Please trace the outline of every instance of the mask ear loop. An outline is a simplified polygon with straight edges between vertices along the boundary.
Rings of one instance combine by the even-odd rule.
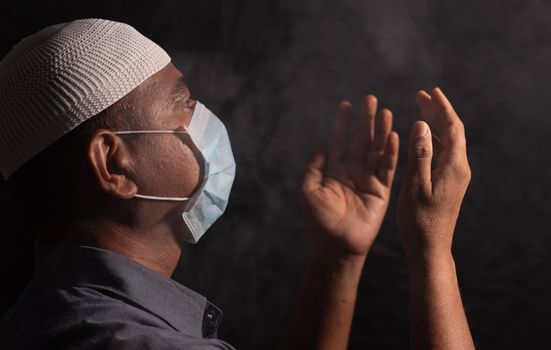
[[[134,197],[138,198],[151,200],[168,201],[175,201],[179,202],[186,201],[190,199],[190,197],[165,197],[149,196],[145,195],[135,194]]]
[[[168,133],[175,134],[188,134],[187,130],[128,130],[124,131],[113,131],[113,134],[164,134]]]
[[[123,135],[132,134],[188,134],[187,130],[128,130],[124,131],[114,131],[113,134],[121,134]],[[147,195],[135,194],[134,197],[143,199],[163,201],[175,201],[179,202],[184,201],[188,201],[191,197],[171,197],[149,196]]]

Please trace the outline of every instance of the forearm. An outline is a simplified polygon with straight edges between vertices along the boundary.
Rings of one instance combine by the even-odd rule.
[[[438,253],[410,254],[408,260],[410,276],[411,320],[411,349],[475,349],[462,304],[454,262],[451,252],[445,253]]]
[[[332,249],[318,246],[313,256],[302,287],[298,296],[284,341],[281,347],[283,349],[325,349],[332,350],[347,349],[348,342],[359,282],[366,256],[341,256]]]

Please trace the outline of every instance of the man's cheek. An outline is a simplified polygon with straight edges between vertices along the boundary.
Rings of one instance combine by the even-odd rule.
[[[178,184],[182,185],[182,190],[188,195],[192,193],[193,191],[198,185],[200,181],[201,173],[200,167],[198,161],[191,150],[186,146],[185,149],[181,157],[181,161],[177,163],[177,168],[176,173],[178,177]]]

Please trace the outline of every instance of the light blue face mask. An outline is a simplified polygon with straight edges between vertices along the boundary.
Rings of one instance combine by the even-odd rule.
[[[230,192],[235,176],[236,166],[232,152],[228,134],[224,125],[215,115],[200,102],[196,101],[194,111],[189,126],[183,130],[138,130],[118,131],[114,134],[146,134],[169,133],[177,134],[182,133],[187,134],[197,149],[201,157],[199,161],[204,176],[199,186],[191,197],[163,197],[135,194],[136,198],[167,201],[189,201],[182,215],[183,219],[190,232],[185,241],[192,243],[197,243],[207,230],[223,213],[227,205]]]

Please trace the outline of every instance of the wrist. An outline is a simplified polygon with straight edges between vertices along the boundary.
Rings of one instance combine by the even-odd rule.
[[[407,258],[408,268],[411,273],[418,273],[429,274],[435,271],[440,271],[450,269],[455,270],[455,265],[451,249],[427,249],[413,253],[411,252],[407,254]]]
[[[358,284],[361,275],[367,254],[349,254],[341,250],[334,246],[317,243],[314,249],[311,261],[311,267],[334,282]]]
[[[313,254],[315,259],[319,259],[337,264],[350,265],[363,265],[368,254],[368,250],[357,252],[353,252],[343,246],[338,242],[334,242],[330,240],[318,240],[314,245]]]

